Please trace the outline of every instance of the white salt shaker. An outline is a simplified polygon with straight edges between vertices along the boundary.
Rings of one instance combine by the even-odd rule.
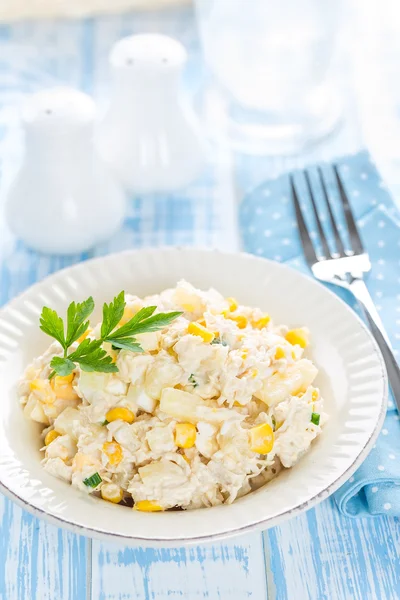
[[[111,102],[99,132],[99,148],[102,155],[113,168],[128,191],[140,193],[156,191],[167,191],[177,189],[191,182],[200,172],[204,164],[204,149],[194,113],[183,100],[179,91],[181,75],[188,54],[179,42],[167,36],[156,34],[141,34],[125,38],[116,43],[111,52],[110,59],[114,81]]]
[[[79,253],[110,237],[120,226],[125,214],[125,196],[120,184],[116,182],[109,169],[96,153],[93,141],[96,112],[94,103],[89,96],[74,89],[59,87],[33,94],[27,101],[22,112],[22,122],[24,127],[26,144],[23,162],[9,191],[6,210],[9,224],[14,233],[30,247],[40,252],[63,254]]]

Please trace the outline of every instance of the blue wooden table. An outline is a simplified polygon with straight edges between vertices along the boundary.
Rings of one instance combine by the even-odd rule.
[[[7,499],[0,498],[1,524],[0,547],[0,600],[173,600],[177,599],[286,600],[398,600],[400,596],[400,525],[398,520],[385,517],[373,519],[351,519],[342,517],[331,499],[309,512],[266,532],[250,534],[220,543],[182,548],[160,549],[121,546],[85,539],[33,518]],[[0,186],[5,191],[19,160],[21,140],[15,107],[24,94],[57,83],[71,84],[93,94],[101,105],[106,97],[108,80],[107,55],[112,43],[121,36],[141,31],[159,31],[176,36],[187,46],[191,56],[187,76],[188,89],[194,90],[202,68],[191,13],[188,9],[179,12],[143,13],[72,22],[23,23],[0,27]],[[358,149],[363,143],[363,133],[353,117],[358,95],[349,92],[346,98],[345,115],[348,123],[331,140],[301,156],[290,159],[259,159],[232,157],[226,148],[214,157],[209,176],[188,190],[188,195],[198,201],[195,212],[180,195],[132,199],[126,224],[122,233],[106,245],[95,249],[90,256],[124,248],[166,243],[205,244],[235,249],[239,243],[234,221],[234,201],[243,190],[288,168]],[[5,302],[37,280],[60,268],[89,257],[88,255],[65,258],[44,257],[28,251],[8,231],[0,215],[0,302]]]

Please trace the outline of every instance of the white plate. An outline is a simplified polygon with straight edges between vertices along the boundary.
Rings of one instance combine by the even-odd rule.
[[[82,534],[110,539],[135,540],[145,544],[176,544],[213,539],[257,528],[268,528],[311,507],[328,496],[350,477],[366,456],[379,432],[385,414],[387,383],[383,360],[373,339],[358,317],[339,299],[318,283],[285,266],[246,254],[225,254],[217,251],[164,248],[126,252],[89,261],[59,272],[32,287],[0,311],[0,484],[2,491],[33,514]],[[24,417],[15,392],[15,384],[27,363],[47,347],[49,340],[38,328],[39,313],[44,304],[63,312],[72,299],[81,300],[93,294],[98,308],[122,289],[140,296],[157,292],[174,285],[182,277],[201,288],[215,287],[225,295],[237,297],[242,303],[260,307],[271,314],[276,323],[309,326],[312,336],[312,355],[320,371],[318,379],[330,418],[322,434],[306,456],[292,469],[285,471],[263,488],[242,498],[231,505],[184,512],[141,513],[88,496],[44,471],[41,466],[39,426]]]

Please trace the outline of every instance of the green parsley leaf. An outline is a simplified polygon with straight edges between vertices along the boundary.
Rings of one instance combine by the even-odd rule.
[[[316,413],[313,412],[311,416],[311,422],[316,425],[318,426],[320,422],[320,414]]]
[[[90,322],[85,320],[90,316],[94,309],[94,299],[90,296],[89,298],[81,303],[72,302],[69,306],[67,312],[67,329],[66,346],[67,348],[82,335],[85,333],[88,328]]]
[[[100,476],[98,472],[96,472],[91,476],[83,480],[83,483],[88,487],[95,488],[102,482],[102,478]]]
[[[74,362],[67,358],[56,356],[51,359],[50,365],[54,371],[54,372],[50,378],[56,374],[60,376],[66,376],[71,374],[75,368]]]
[[[138,318],[141,312],[143,314],[146,309],[141,309],[133,318],[120,328],[113,332],[112,335],[107,337],[106,341],[112,342],[112,340],[122,337],[133,336],[143,333],[159,331],[168,325],[179,316],[183,313],[181,312],[159,313],[146,318]],[[155,307],[148,307],[148,310],[152,309],[154,313]]]
[[[122,319],[124,313],[124,309],[126,304],[125,299],[125,294],[122,290],[119,295],[115,297],[113,301],[108,304],[104,303],[103,308],[103,319],[101,329],[101,338],[105,338],[109,335]]]
[[[102,347],[102,340],[89,340],[87,338],[81,342],[76,350],[68,356],[68,359],[79,364],[82,370],[89,372],[93,371],[102,372],[117,372],[118,370],[117,366],[112,362],[112,358]]]
[[[140,353],[144,352],[143,348],[140,345],[133,337],[128,337],[124,338],[119,338],[112,341],[112,345],[113,349],[117,349],[119,350],[123,349],[133,351],[131,352],[136,352]]]
[[[43,332],[57,340],[65,350],[67,348],[64,335],[64,323],[62,318],[58,315],[56,311],[51,309],[47,307],[43,307],[40,319],[40,328]]]

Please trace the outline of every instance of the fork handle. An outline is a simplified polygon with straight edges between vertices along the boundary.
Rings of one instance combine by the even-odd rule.
[[[388,336],[366,285],[364,281],[360,279],[354,279],[350,285],[350,289],[358,301],[367,319],[374,337],[381,351],[386,365],[389,382],[396,402],[398,410],[400,414],[400,368],[394,356]]]

